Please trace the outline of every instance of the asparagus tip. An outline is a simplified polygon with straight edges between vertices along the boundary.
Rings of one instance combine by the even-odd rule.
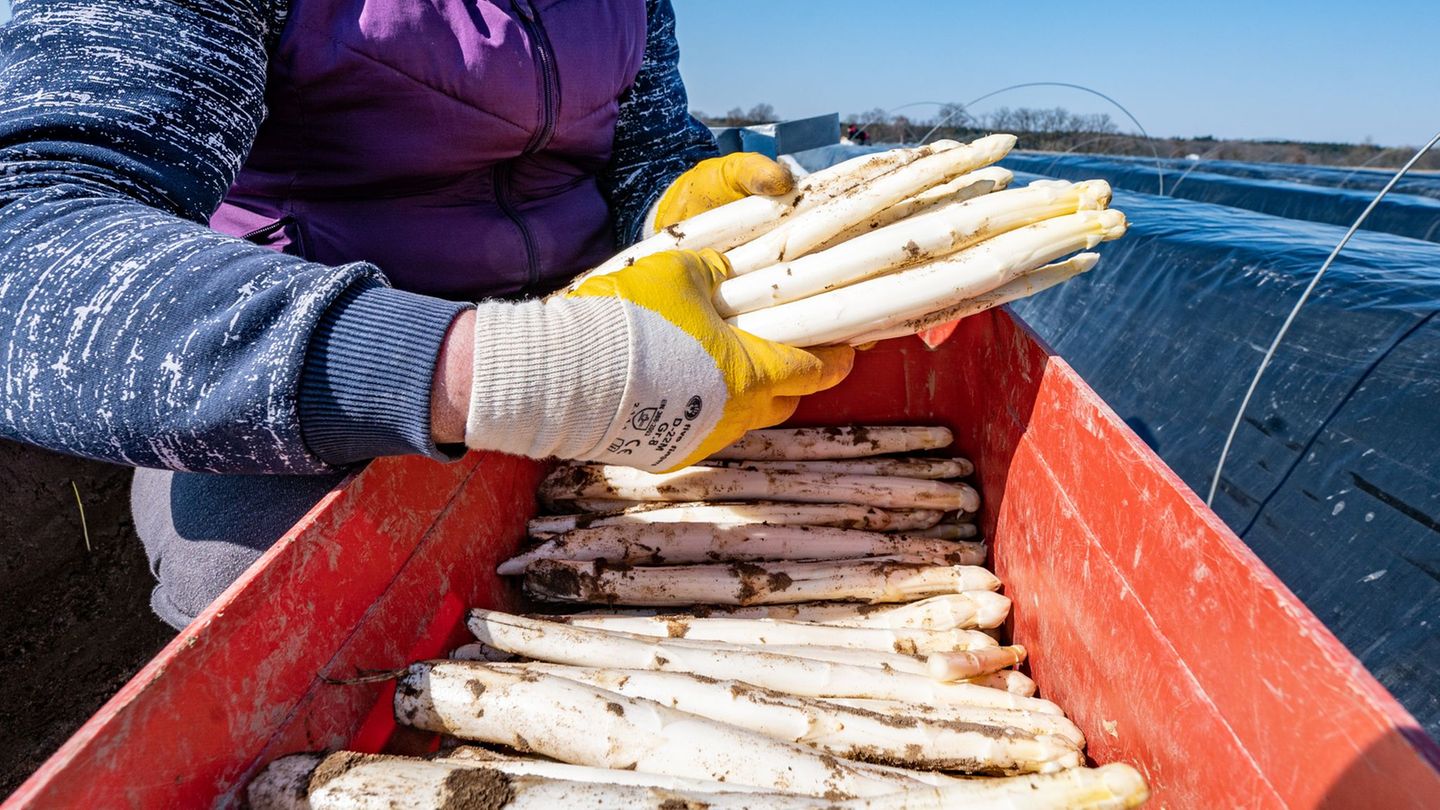
[[[1127,808],[1139,806],[1149,799],[1150,792],[1145,779],[1134,767],[1123,763],[1113,763],[1102,766],[1098,769],[1102,781],[1106,788],[1116,796],[1123,798]]]

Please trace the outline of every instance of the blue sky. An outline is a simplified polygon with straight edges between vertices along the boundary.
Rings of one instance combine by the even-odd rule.
[[[1118,99],[1155,135],[1328,140],[1420,145],[1440,128],[1440,7],[1435,0],[1372,0],[1362,3],[1250,0],[1246,2],[945,2],[941,0],[675,0],[684,74],[694,108],[714,113],[765,101],[787,119],[833,111],[849,113],[919,101],[966,101],[1007,85],[1035,81],[1065,81],[1091,86]],[[1099,100],[1071,90],[1035,89],[1010,92],[976,106],[1064,106],[1076,111],[1116,113]],[[933,107],[910,110],[923,116]]]
[[[1440,79],[1436,72],[1440,41],[1440,11],[1433,0],[1371,0],[1366,3],[1286,0],[1195,2],[948,2],[944,0],[676,0],[683,69],[694,108],[714,113],[767,101],[784,117],[888,108],[914,101],[966,101],[1007,85],[1037,81],[1065,81],[1093,87],[1120,100],[1155,135],[1304,139],[1418,145],[1440,128]],[[994,106],[1064,106],[1076,111],[1115,113],[1102,102],[1072,90],[1039,88],[1006,93],[976,107],[981,113]],[[0,21],[9,17],[9,0],[0,0]],[[931,109],[919,106],[908,112],[924,116]]]

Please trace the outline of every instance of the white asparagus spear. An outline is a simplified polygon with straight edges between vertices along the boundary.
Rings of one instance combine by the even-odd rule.
[[[1011,605],[1010,598],[984,589],[937,596],[907,604],[862,606],[847,613],[834,609],[829,605],[819,605],[795,616],[793,620],[821,622],[843,626],[905,628],[940,630],[955,628],[972,629],[998,627],[1008,617]]]
[[[1012,601],[1004,595],[988,591],[967,591],[927,598],[916,602],[901,604],[867,604],[848,602],[818,602],[783,605],[737,606],[695,606],[689,615],[704,617],[716,616],[743,619],[772,619],[848,627],[906,628],[932,630],[992,628],[1003,624],[1009,613]],[[606,608],[569,615],[593,617],[616,616],[638,616],[661,617],[678,616],[655,608]]]
[[[758,638],[746,641],[712,637],[723,633],[712,633],[711,637],[667,635],[664,627],[646,625],[644,618],[615,624],[609,621],[577,620],[567,616],[536,617],[582,627],[654,637],[669,637],[678,644],[694,649],[741,651],[746,649],[802,658],[934,677],[925,660],[914,654],[874,646],[866,647],[804,643],[785,643],[783,639]],[[960,680],[1029,697],[1035,693],[1033,681],[1013,670],[965,679],[950,678],[942,680],[956,681]],[[450,659],[501,662],[510,660],[483,644],[477,643],[452,653]],[[956,631],[971,634],[958,639],[955,645],[958,649],[998,648],[998,641],[978,631]],[[832,630],[846,629],[854,633],[885,633],[874,629],[828,628]],[[1005,675],[1017,676],[1013,680]]]
[[[1027,732],[1063,738],[1082,750],[1085,744],[1084,735],[1072,721],[1060,715],[1013,709],[957,704],[921,704],[902,701],[864,698],[845,698],[823,697],[815,699],[828,703],[875,712],[883,716],[903,719],[912,717],[924,722],[948,722],[1019,728]]]
[[[743,507],[748,515],[760,507],[758,514],[765,516],[767,511],[785,524],[793,524],[795,520],[806,515],[805,510],[797,513],[785,508],[798,502],[763,500],[743,502],[726,501],[660,502],[597,498],[558,499],[552,506],[552,510],[585,513],[600,514],[607,516],[664,510],[683,505],[688,510],[697,507]],[[934,509],[886,509],[888,516],[866,517],[863,522],[885,521],[887,531],[906,531],[917,528],[928,528],[940,519]],[[854,504],[797,504],[804,506],[854,506]],[[711,522],[771,522],[755,520],[716,520]],[[668,521],[675,513],[662,512]],[[828,513],[820,516],[828,520]],[[716,513],[723,517],[726,513]]]
[[[806,748],[670,708],[653,701],[630,697],[552,675],[470,662],[432,661],[413,664],[397,683],[394,705],[397,720],[415,728],[482,742],[494,743],[574,764],[703,778],[816,795],[879,795],[917,784],[914,780],[856,763],[841,763]]]
[[[1094,247],[1101,242],[1119,238],[1127,229],[1123,213],[1110,209],[1102,211],[1084,211],[1050,219],[993,237],[958,253],[805,299],[731,317],[726,323],[763,338],[800,347],[846,342],[855,337],[900,325],[990,291],[1065,255]]]
[[[624,466],[592,464],[564,464],[556,468],[540,485],[540,496],[548,502],[577,498],[601,498],[656,502],[743,501],[762,499],[785,502],[832,503],[857,503],[891,509],[909,508],[975,511],[980,507],[979,494],[967,484],[891,476],[851,475],[824,473],[764,471],[693,466],[665,473],[652,473]]]
[[[719,810],[819,810],[846,806],[824,799],[722,783],[719,792],[647,784],[672,778],[614,770],[604,771],[617,776],[610,782],[513,773],[514,764],[473,762],[454,758],[425,759],[338,751],[331,755],[295,754],[271,762],[248,787],[248,806],[254,810],[463,810],[552,810],[571,807],[607,810],[668,810],[703,807]],[[861,801],[852,808],[927,810],[935,804],[894,803],[891,798],[908,796],[903,793],[881,796],[877,805]],[[938,788],[922,786],[924,801],[932,802]],[[676,784],[708,784],[710,780],[672,779]],[[601,769],[581,768],[585,773]]]
[[[978,536],[978,528],[972,523],[941,523],[926,529],[916,530],[907,534],[912,537],[920,537],[952,541],[967,540]]]
[[[979,565],[985,561],[986,551],[984,544],[828,527],[806,526],[772,526],[761,524],[722,525],[699,523],[679,523],[630,526],[603,526],[558,534],[506,561],[496,569],[501,575],[519,575],[534,561],[539,559],[600,560],[614,564],[665,565],[730,561],[803,560],[831,560],[891,556],[939,564]]]
[[[841,627],[783,620],[672,616],[654,617],[592,617],[572,615],[551,617],[566,624],[653,636],[730,642],[745,645],[812,645],[915,655],[998,648],[994,639],[978,631],[962,630],[935,631],[909,629]],[[988,670],[969,675],[941,678],[945,680],[957,680],[987,674]]]
[[[926,207],[953,202],[959,197],[968,198],[991,192],[974,190],[974,185],[989,183],[993,192],[1005,190],[1014,180],[1014,173],[1001,166],[992,165],[960,176],[943,184],[931,188],[903,200],[895,207],[901,209],[899,213],[901,218],[917,213]]]
[[[1096,769],[1076,768],[1054,773],[948,782],[942,787],[922,786],[884,795],[843,800],[772,793],[678,791],[643,785],[604,784],[508,774],[472,763],[340,752],[327,756],[299,753],[272,762],[251,784],[246,795],[253,810],[393,810],[398,807],[420,810],[451,810],[474,807],[489,810],[551,810],[555,808],[594,808],[598,810],[672,810],[676,808],[707,808],[714,810],[1010,810],[1069,808],[1073,810],[1118,810],[1140,806],[1148,797],[1148,788],[1140,774],[1128,765],[1116,763]]]
[[[904,322],[895,326],[865,333],[847,340],[852,345],[860,345],[913,334],[1036,294],[1057,285],[1093,268],[1099,260],[1099,253],[1079,253],[1063,261],[1050,264],[1025,274],[1001,286],[946,308]]]
[[[647,772],[575,765],[567,763],[503,754],[476,746],[464,745],[444,752],[437,759],[442,762],[465,764],[492,769],[506,774],[543,777],[578,782],[657,787],[672,790],[753,793],[773,792],[773,788],[769,788]],[[548,668],[554,665],[537,665]]]
[[[548,505],[552,511],[572,513],[576,512],[614,514],[645,507],[654,508],[658,505],[639,501],[602,498],[580,498],[557,501]]]
[[[817,207],[877,177],[925,157],[959,147],[959,142],[945,140],[918,148],[901,148],[857,157],[799,179],[792,193],[775,196],[753,195],[687,219],[621,251],[597,267],[574,280],[566,289],[572,291],[588,278],[617,271],[648,255],[670,250],[697,250],[708,248],[724,251],[754,239],[799,214]]]
[[[945,651],[938,651],[927,656],[928,669],[932,677],[942,680],[954,680],[969,679],[991,674],[1023,662],[1026,657],[1026,649],[1019,645]]]
[[[748,431],[739,441],[711,455],[712,460],[810,460],[849,459],[880,455],[930,450],[949,446],[953,441],[953,435],[949,429],[941,427],[876,426],[851,426],[845,427],[795,428],[774,428]]]
[[[809,210],[795,214],[776,227],[739,246],[729,249],[725,254],[734,275],[742,275],[776,263],[795,259],[807,253],[856,223],[863,222],[908,197],[946,182],[960,175],[999,161],[1012,148],[1016,140],[1013,135],[991,135],[963,145],[926,156],[866,182]]]
[[[960,682],[939,682],[929,677],[751,650],[699,648],[688,642],[569,626],[490,610],[473,609],[466,624],[481,642],[508,652],[541,661],[582,666],[685,672],[713,678],[740,680],[758,686],[801,696],[875,698],[920,703],[953,703],[1015,709],[1063,715],[1058,706],[1047,700],[1023,697],[992,688]]]
[[[718,285],[715,298],[717,311],[725,317],[811,297],[901,268],[955,253],[990,238],[1038,222],[1086,210],[1103,210],[1112,196],[1107,182],[1096,180],[1062,186],[1024,187],[948,205],[860,236],[841,245],[727,280]]]
[[[931,479],[964,478],[974,473],[974,463],[964,458],[947,459],[882,457],[857,459],[792,461],[778,460],[723,460],[713,459],[699,462],[700,466],[722,467],[762,471],[826,473],[849,475],[871,475]]]
[[[906,532],[928,528],[938,524],[944,517],[944,512],[936,510],[920,509],[886,509],[888,523],[882,531],[893,532]]]
[[[1007,596],[989,591],[980,590],[935,596],[915,602],[899,604],[854,605],[842,603],[819,603],[804,607],[792,616],[776,614],[772,617],[852,627],[909,628],[935,630],[994,628],[1003,623],[1010,613],[1011,601]],[[773,610],[783,610],[784,606],[776,606]],[[733,610],[753,610],[747,607]]]
[[[650,567],[609,566],[598,562],[539,560],[528,565],[523,586],[530,596],[545,601],[671,606],[702,604],[778,604],[822,600],[841,600],[875,602],[905,602],[941,594],[972,590],[996,590],[1001,584],[990,571],[974,566],[937,566],[878,558],[834,561],[748,563]]]
[[[803,525],[830,526],[853,529],[906,531],[932,527],[940,521],[944,513],[939,510],[887,510],[856,504],[825,503],[821,504],[800,504],[762,501],[747,503],[685,503],[650,505],[634,508],[618,514],[596,514],[590,513],[542,516],[531,519],[527,525],[530,536],[542,536],[595,526],[627,526],[657,523],[684,523]]]
[[[836,645],[823,645],[813,642],[789,643],[794,640],[781,637],[742,639],[733,633],[713,632],[705,636],[684,636],[646,619],[614,620],[588,620],[583,617],[559,616],[536,616],[532,618],[580,627],[659,638],[668,638],[676,645],[695,650],[764,652],[807,659],[920,675],[931,676],[925,660],[919,656],[880,647],[877,643],[867,647]],[[997,641],[978,631],[958,631],[971,634],[955,640],[959,649],[976,649],[999,646]],[[991,688],[1005,688],[987,675],[987,681],[979,684]],[[850,628],[828,628],[873,633],[886,631]],[[1012,693],[1021,694],[1021,689],[1006,689]]]
[[[974,677],[964,678],[965,682],[1003,690],[1015,694],[1030,697],[1036,695],[1037,685],[1030,677],[1016,670],[1005,669],[995,672]]]
[[[1148,785],[1142,775],[1132,766],[1122,763],[1112,763],[1095,769],[1075,768],[1053,773],[967,780],[966,785],[937,788],[934,808],[953,808],[967,810],[1126,810],[1143,805],[1150,797]]]
[[[930,676],[923,658],[891,652],[810,645],[746,645],[724,642],[731,649],[747,649],[834,663],[876,668],[883,671]],[[722,642],[708,642],[683,638],[676,643],[698,645],[721,644]]]
[[[945,183],[907,198],[877,214],[868,221],[854,225],[817,247],[817,251],[824,250],[893,223],[928,211],[940,206],[975,198],[987,194],[1004,190],[1014,180],[1013,172],[998,166],[989,166],[963,175]]]
[[[799,502],[762,500],[743,502],[725,501],[659,502],[597,498],[558,499],[552,506],[552,511],[558,512],[599,514],[609,516],[625,513],[635,513],[669,509],[674,506],[697,507],[774,507],[774,511],[784,523],[778,525],[792,525],[793,513],[785,511],[785,507]],[[912,528],[928,528],[933,525],[932,517],[937,510],[889,509],[884,511],[888,514],[886,531],[906,531]],[[798,504],[806,506],[852,506],[855,504]],[[718,520],[714,523],[761,522],[757,521]]]
[[[961,771],[986,774],[1046,772],[1083,765],[1079,750],[1069,739],[1012,727],[954,722],[924,722],[777,692],[733,680],[716,680],[680,673],[570,667],[565,665],[525,664],[515,668],[566,678],[636,698],[642,698],[788,742],[805,744],[844,758],[915,768]]]
[[[1076,768],[1049,774],[1035,774],[988,779],[967,780],[964,785],[948,786],[936,789],[936,803],[932,807],[972,810],[1126,810],[1143,805],[1150,797],[1149,787],[1143,776],[1132,766],[1122,763],[1111,763],[1095,769]]]
[[[679,787],[688,783],[696,785],[696,789],[701,789],[789,796],[794,794],[777,794],[773,788],[761,787],[639,772],[585,767],[499,754],[491,750],[472,746],[460,746],[445,758],[450,761],[473,762],[479,764],[498,758],[504,761],[520,763],[519,767],[546,776],[547,766],[552,766],[577,769],[575,774],[559,777],[581,781],[662,786],[672,782],[675,786],[671,789],[693,789]],[[958,778],[924,770],[911,770],[869,762],[870,768],[934,786],[945,786],[955,784]],[[564,668],[560,665],[538,664],[532,662],[526,667],[549,668]],[[712,784],[720,786],[713,788],[700,788],[699,786]],[[561,772],[557,769],[555,773],[558,777]]]

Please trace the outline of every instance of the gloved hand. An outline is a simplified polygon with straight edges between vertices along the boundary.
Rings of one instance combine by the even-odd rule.
[[[553,456],[621,464],[659,472],[692,464],[738,439],[745,431],[782,422],[794,412],[800,397],[835,385],[849,373],[854,354],[848,346],[802,350],[766,341],[728,326],[710,303],[715,288],[729,273],[722,255],[709,250],[698,253],[675,251],[651,255],[616,273],[589,279],[566,297],[518,304],[482,304],[477,311],[474,376],[465,442],[471,446],[536,457]]]
[[[695,215],[751,195],[778,195],[790,192],[794,186],[794,179],[788,169],[765,156],[756,153],[739,152],[704,160],[678,177],[662,195],[656,205],[646,235],[652,235],[660,230]]]

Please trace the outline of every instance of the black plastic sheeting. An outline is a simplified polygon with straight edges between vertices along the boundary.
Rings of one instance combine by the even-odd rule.
[[[1236,438],[1214,506],[1217,512],[1434,736],[1440,737],[1440,409],[1440,245],[1362,231],[1342,252],[1280,346]],[[1344,228],[1119,190],[1114,202],[1133,222],[1125,239],[1105,245],[1096,270],[1014,307],[1198,493],[1206,492],[1234,412],[1273,335],[1315,271],[1342,236]]]
[[[1067,179],[1105,179],[1115,187],[1152,194],[1157,193],[1163,173],[1166,196],[1235,207],[1288,218],[1349,226],[1374,199],[1376,191],[1326,187],[1276,179],[1260,179],[1220,174],[1201,169],[1156,167],[1155,163],[1081,155],[1013,153],[1000,164],[1011,169]],[[1364,229],[1431,241],[1440,241],[1440,199],[1391,191],[1365,222]]]
[[[1217,512],[1435,737],[1440,738],[1440,318],[1440,244],[1361,230],[1343,251],[1294,324],[1261,384],[1235,441],[1214,506]],[[1114,202],[1133,223],[1126,238],[1099,247],[1103,257],[1096,270],[1013,306],[1202,498],[1239,402],[1275,333],[1309,280],[1344,233],[1344,227],[1262,214],[1237,208],[1118,190]],[[821,168],[860,151],[834,146],[795,156],[807,168]],[[1017,174],[1016,186],[1035,178]]]
[[[1188,170],[1266,180],[1282,180],[1317,186],[1377,192],[1390,180],[1395,171],[1361,167],[1345,167],[1263,163],[1207,159],[1202,156],[1197,159],[1160,159],[1160,165],[1167,169],[1183,173]],[[1419,172],[1413,171],[1400,179],[1394,188],[1396,192],[1440,199],[1440,176],[1433,172]],[[1114,159],[1153,167],[1157,164],[1155,158],[1138,156],[1110,156]]]

